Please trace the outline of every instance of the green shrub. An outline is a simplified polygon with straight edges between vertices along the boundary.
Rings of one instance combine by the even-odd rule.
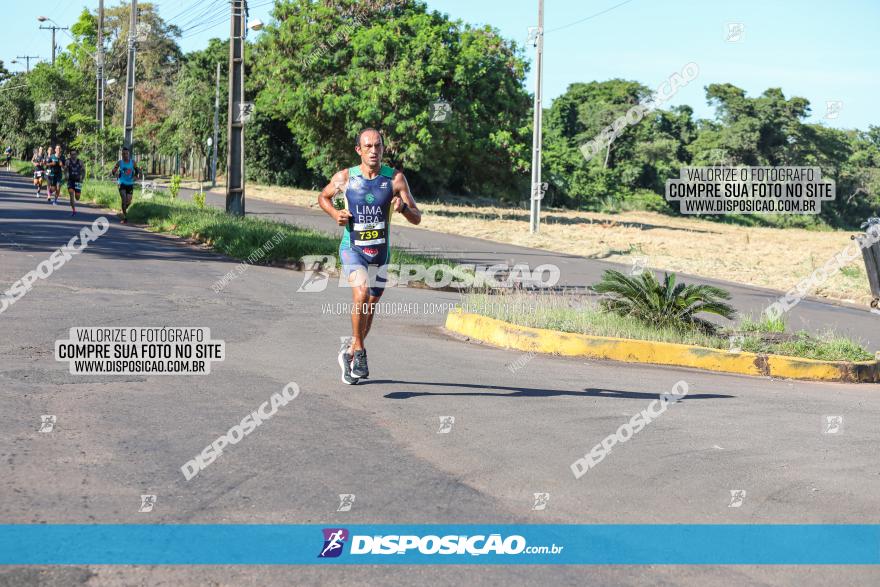
[[[181,185],[182,179],[180,175],[175,174],[171,178],[169,187],[169,191],[172,198],[177,198]]]
[[[694,328],[707,332],[714,332],[718,326],[696,316],[701,313],[714,314],[731,320],[735,314],[734,308],[725,302],[731,298],[730,293],[722,289],[708,285],[694,285],[676,284],[675,274],[664,274],[664,280],[661,284],[651,271],[645,271],[639,276],[628,276],[614,270],[606,270],[600,282],[592,286],[593,290],[608,297],[601,301],[604,308],[619,315],[632,316],[642,321],[665,327]]]
[[[193,201],[199,209],[205,209],[205,204],[206,196],[203,190],[193,194]]]

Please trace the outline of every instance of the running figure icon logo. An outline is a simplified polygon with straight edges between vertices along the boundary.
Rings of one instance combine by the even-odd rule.
[[[139,513],[147,513],[152,512],[154,507],[156,503],[156,495],[149,495],[145,494],[141,496],[142,503],[139,509]]]
[[[440,434],[447,434],[451,432],[453,428],[455,420],[455,416],[440,416],[440,427],[437,433]]]
[[[747,492],[744,490],[730,490],[730,502],[728,506],[730,508],[738,508],[742,506]]]
[[[339,557],[343,551],[343,547],[349,536],[348,530],[343,528],[326,528],[322,530],[324,536],[323,547],[317,558],[332,558]]]
[[[843,423],[843,416],[839,415],[827,415],[823,417],[823,425],[822,430],[823,434],[838,434],[842,431]]]
[[[533,511],[541,511],[545,510],[549,502],[550,497],[550,493],[534,493],[534,502],[532,508]]]
[[[337,512],[344,512],[351,511],[355,498],[355,494],[339,494],[340,504],[338,508],[337,507]]]
[[[39,432],[44,433],[49,433],[53,431],[57,418],[55,415],[41,415],[41,423],[39,428]]]
[[[336,263],[336,257],[331,255],[306,255],[301,258],[302,266],[305,273],[301,284],[297,291],[299,293],[307,292],[305,293],[321,292],[325,291],[329,280],[329,268],[335,267]]]

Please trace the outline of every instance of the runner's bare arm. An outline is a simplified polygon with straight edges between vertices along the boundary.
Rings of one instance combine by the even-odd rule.
[[[400,212],[411,224],[418,225],[421,221],[422,216],[411,193],[409,185],[403,173],[397,170],[393,178],[394,196],[392,200],[393,208],[395,212]]]
[[[344,169],[336,173],[328,184],[320,193],[318,197],[318,204],[330,217],[334,219],[339,226],[346,226],[352,214],[347,210],[338,210],[333,206],[332,199],[339,191],[343,190],[348,180],[348,170]]]

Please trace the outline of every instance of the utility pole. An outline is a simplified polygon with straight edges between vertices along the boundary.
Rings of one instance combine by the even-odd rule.
[[[104,147],[103,142],[104,120],[104,60],[103,37],[104,15],[104,0],[99,0],[97,39],[96,70],[96,116],[98,128],[98,139],[99,143],[97,147],[100,153],[101,169],[104,168]]]
[[[544,27],[543,29],[544,5],[543,0],[538,0],[538,25],[535,38],[536,56],[536,83],[534,101],[533,126],[532,168],[530,198],[531,207],[530,218],[530,233],[539,233],[540,201],[543,196],[543,190],[541,182],[541,152],[542,130],[542,68]]]
[[[52,31],[52,65],[55,65],[56,55],[56,31],[61,30],[69,30],[69,27],[61,27],[54,25],[48,26],[42,25],[38,28]],[[39,18],[45,18],[44,16]]]
[[[213,133],[213,140],[212,144],[213,148],[211,168],[212,187],[216,187],[218,150],[219,122],[219,107],[220,85],[220,62],[218,62],[216,68],[215,101]]]
[[[245,211],[244,138],[241,106],[244,101],[244,27],[246,0],[231,0],[231,20],[228,95],[228,124],[226,208],[227,213],[244,217]]]
[[[97,39],[96,70],[96,86],[97,90],[96,97],[96,117],[99,130],[103,132],[104,126],[104,60],[103,37],[104,15],[104,0],[99,0]]]
[[[128,41],[127,79],[126,86],[126,98],[124,112],[124,139],[123,144],[132,150],[133,129],[135,78],[137,16],[137,0],[131,0],[131,7]]]
[[[33,59],[37,59],[40,57],[38,56],[29,56],[25,55],[27,56],[17,56],[16,59],[25,59],[26,61],[26,70],[28,74],[30,70],[30,60]]]

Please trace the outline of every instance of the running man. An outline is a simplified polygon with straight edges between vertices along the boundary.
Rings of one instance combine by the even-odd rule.
[[[47,165],[49,174],[48,177],[48,194],[47,201],[52,200],[54,193],[53,205],[57,205],[57,202],[63,177],[63,174],[66,162],[61,152],[61,145],[56,145],[54,152],[49,154]]]
[[[67,184],[68,194],[72,211],[71,216],[76,216],[75,202],[80,199],[82,184],[85,178],[85,168],[83,162],[79,160],[77,151],[74,149],[70,151],[70,158],[67,164]]]
[[[11,163],[12,155],[12,149],[9,145],[5,149],[4,153],[5,159],[5,164],[7,168],[8,169]]]
[[[341,349],[338,358],[344,384],[352,385],[369,376],[366,351],[364,343],[371,326],[374,309],[384,291],[386,266],[390,256],[390,219],[392,210],[401,214],[412,224],[420,224],[421,216],[404,174],[380,163],[385,149],[382,136],[376,129],[368,128],[357,134],[355,150],[361,158],[360,165],[337,172],[320,194],[318,200],[320,207],[344,229],[339,251],[344,274],[352,288],[352,344]],[[344,193],[345,209],[335,209],[332,199],[339,192]],[[370,283],[368,271],[371,266],[376,272],[374,283]]]
[[[122,216],[121,223],[127,224],[127,210],[132,200],[136,175],[141,175],[141,171],[131,158],[129,148],[123,145],[122,152],[122,159],[117,162],[110,174],[118,178],[118,187],[122,202]]]
[[[31,160],[33,168],[33,182],[36,189],[36,197],[39,198],[41,194],[44,170],[44,161],[43,148],[39,147],[35,152]]]

